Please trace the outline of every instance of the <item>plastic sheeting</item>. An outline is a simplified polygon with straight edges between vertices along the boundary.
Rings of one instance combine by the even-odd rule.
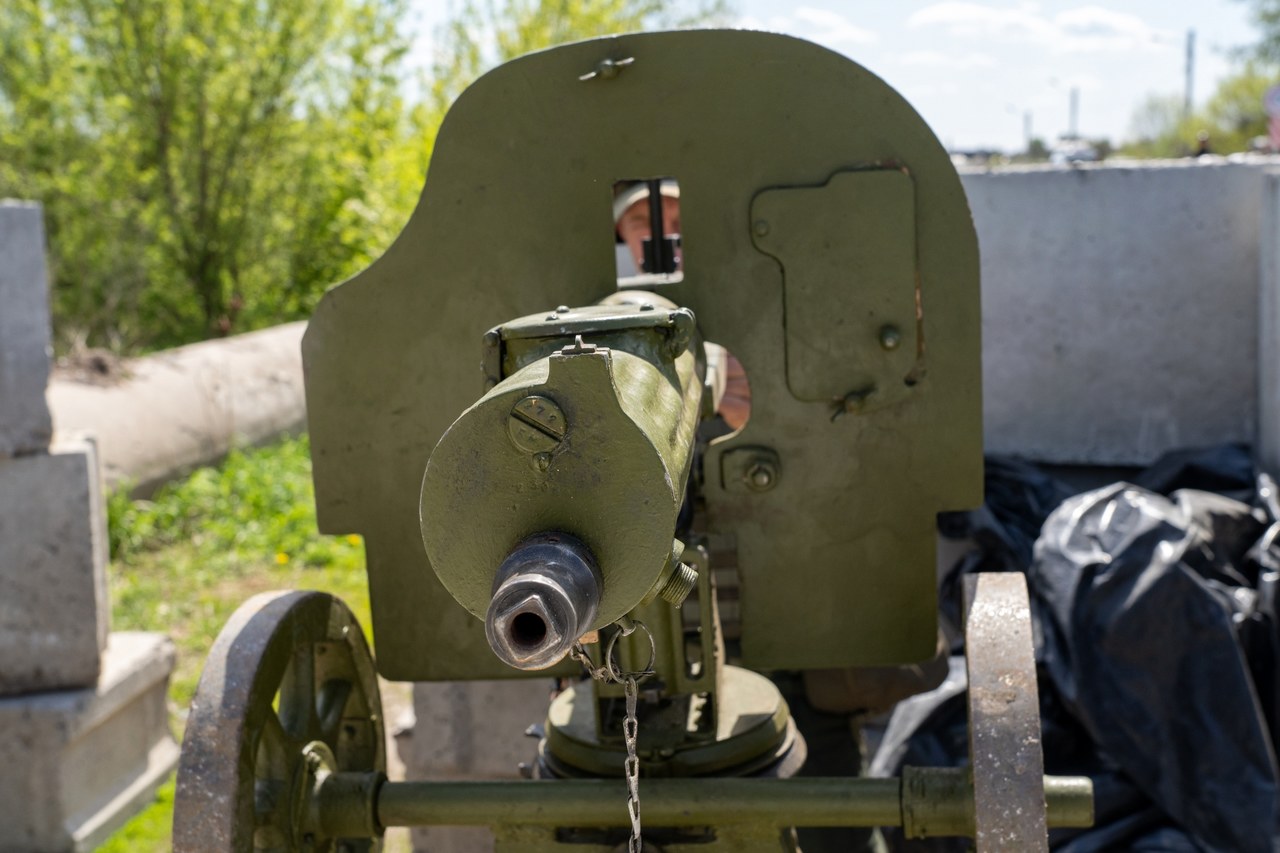
[[[944,533],[970,535],[978,549],[960,560],[943,581],[943,614],[956,618],[961,576],[972,571],[1025,571],[1031,595],[1047,774],[1091,776],[1094,780],[1097,818],[1092,830],[1053,830],[1050,843],[1057,851],[1218,851],[1234,853],[1280,851],[1280,778],[1275,749],[1280,691],[1276,592],[1280,579],[1280,531],[1274,482],[1257,477],[1246,449],[1230,446],[1170,455],[1130,481],[1067,497],[1068,488],[1030,465],[989,459],[985,507],[942,519]],[[872,775],[897,775],[903,765],[957,766],[968,762],[963,660],[956,657],[942,687],[898,705],[871,766]],[[890,848],[902,851],[964,851],[968,842],[945,839],[909,842],[889,834]]]

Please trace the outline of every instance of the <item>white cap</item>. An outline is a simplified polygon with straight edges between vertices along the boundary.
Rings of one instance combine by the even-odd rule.
[[[623,214],[635,203],[642,200],[647,200],[649,193],[647,182],[641,181],[633,184],[615,198],[613,204],[613,214],[615,225],[619,222]],[[680,193],[677,182],[670,178],[661,180],[660,187],[660,194],[667,198],[679,199]]]

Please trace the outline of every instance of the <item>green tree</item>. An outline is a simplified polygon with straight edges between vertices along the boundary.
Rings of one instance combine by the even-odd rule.
[[[1252,138],[1267,135],[1268,120],[1263,103],[1264,92],[1280,81],[1280,69],[1252,60],[1239,72],[1223,80],[1195,118],[1200,124],[1192,133],[1204,130],[1210,134],[1210,142],[1215,153],[1225,153],[1248,150]]]
[[[383,249],[413,203],[399,187],[407,174],[419,186],[426,156],[417,115],[402,103],[400,68],[407,44],[396,28],[403,0],[19,0],[0,22],[0,195],[21,195],[43,201],[50,233],[55,320],[62,343],[73,337],[119,347],[165,345],[304,315],[326,285],[354,271]]]
[[[1243,0],[1251,9],[1251,17],[1260,34],[1259,41],[1254,45],[1243,48],[1241,53],[1245,56],[1268,65],[1280,65],[1280,0]]]
[[[39,199],[45,207],[50,246],[56,340],[62,349],[77,341],[128,350],[166,346],[307,316],[323,290],[369,264],[399,232],[417,200],[436,128],[452,98],[486,67],[530,50],[610,32],[709,23],[726,16],[724,0],[466,0],[437,37],[435,77],[419,104],[408,101],[404,62],[409,39],[399,28],[407,0],[8,0],[0,30],[0,195]]]
[[[1128,156],[1148,158],[1168,158],[1185,156],[1189,149],[1183,138],[1186,134],[1184,124],[1187,120],[1183,98],[1176,95],[1150,94],[1135,108],[1131,116],[1129,129],[1130,139],[1120,149]],[[1192,140],[1195,132],[1190,130]]]
[[[1236,73],[1222,80],[1204,105],[1189,116],[1185,115],[1181,98],[1174,96],[1151,95],[1140,104],[1133,114],[1130,129],[1133,138],[1119,149],[1127,156],[1153,158],[1186,156],[1196,150],[1199,133],[1206,133],[1211,150],[1220,155],[1248,150],[1254,137],[1267,134],[1267,118],[1263,104],[1263,94],[1280,80],[1280,72],[1261,62],[1251,59]]]

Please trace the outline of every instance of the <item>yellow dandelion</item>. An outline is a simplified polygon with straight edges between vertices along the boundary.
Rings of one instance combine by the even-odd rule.
[[[350,534],[345,537],[346,541],[352,545],[357,545],[361,544],[361,536],[354,534]]]
[[[288,563],[289,559],[289,555],[284,552],[276,552],[275,559],[276,563],[280,565],[284,565]]]

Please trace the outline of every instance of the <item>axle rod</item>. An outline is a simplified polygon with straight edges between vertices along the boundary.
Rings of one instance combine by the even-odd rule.
[[[744,824],[815,827],[902,826],[909,837],[973,836],[973,789],[967,768],[905,768],[903,779],[843,778],[751,778],[645,779],[642,786],[645,821],[652,826],[676,827]],[[622,780],[550,780],[546,781],[422,781],[382,783],[377,796],[377,819],[380,826],[485,825],[530,825],[568,827],[606,827],[626,824],[625,787]],[[1088,827],[1093,821],[1092,784],[1088,778],[1045,776],[1044,781],[1049,827]]]

